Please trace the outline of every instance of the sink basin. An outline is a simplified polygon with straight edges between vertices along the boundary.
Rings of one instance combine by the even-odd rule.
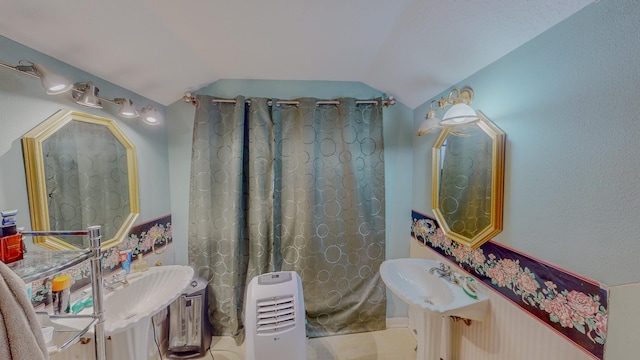
[[[472,320],[483,321],[486,316],[488,308],[488,299],[486,295],[478,292],[478,299],[473,299],[464,292],[461,287],[441,278],[436,274],[430,274],[429,269],[441,266],[439,261],[413,258],[385,260],[380,267],[381,276],[386,286],[397,296],[410,305],[414,305],[425,311],[431,311],[446,316],[456,316]]]
[[[417,341],[417,360],[440,360],[442,354],[440,350],[441,338],[444,332],[445,353],[443,358],[448,359],[451,351],[450,326],[449,321],[444,322],[444,331],[443,330],[443,317],[455,316],[467,319],[481,321],[485,319],[488,309],[489,302],[487,296],[477,291],[477,300],[465,293],[461,286],[452,283],[440,277],[437,273],[432,274],[428,271],[433,268],[439,268],[441,264],[439,261],[414,258],[385,260],[381,265],[380,272],[383,281],[389,290],[409,305],[416,307],[421,310],[421,315],[416,319]]]
[[[156,314],[165,309],[182,294],[186,286],[191,282],[194,272],[191,267],[179,265],[169,265],[150,268],[146,271],[127,275],[128,286],[120,285],[111,291],[105,289],[104,304],[104,332],[106,336],[110,336],[112,340],[107,343],[107,358],[112,359],[149,359],[149,348],[155,348],[150,346],[152,323],[151,318]],[[51,322],[60,322],[71,328],[82,329],[86,324],[86,320],[66,318],[53,320]],[[74,356],[73,351],[65,351],[58,354],[60,360],[85,358]],[[93,308],[86,308],[79,314],[92,314]],[[78,352],[84,354],[85,349],[77,348]]]
[[[128,286],[120,286],[111,292],[107,292],[104,298],[105,322],[105,334],[110,335],[124,330],[136,324],[139,320],[150,317],[165,308],[180,296],[193,277],[193,270],[190,266],[174,265],[151,267],[146,271],[127,275]]]
[[[119,285],[112,291],[105,289],[104,304],[103,308],[105,317],[104,330],[106,335],[111,335],[130,328],[142,319],[149,318],[164,309],[180,296],[193,277],[193,270],[190,266],[174,265],[151,267],[146,271],[127,275],[128,286]],[[69,318],[51,320],[80,330],[86,325],[86,321]],[[82,310],[79,314],[85,315],[92,314],[93,308],[89,307]]]

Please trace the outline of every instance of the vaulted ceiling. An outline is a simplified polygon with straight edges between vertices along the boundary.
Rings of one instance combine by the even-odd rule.
[[[395,97],[412,109],[496,60],[587,5],[594,0],[334,0],[322,1],[300,0],[195,0],[187,1],[165,0],[88,0],[24,1],[0,0],[0,35],[4,36],[160,103],[167,105],[181,98],[184,92],[196,90],[220,79],[257,79],[359,81]]]

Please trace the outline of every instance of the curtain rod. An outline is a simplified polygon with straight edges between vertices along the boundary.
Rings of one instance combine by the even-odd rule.
[[[185,93],[183,97],[183,101],[190,103],[195,106],[197,105],[197,99],[189,93]],[[301,102],[294,100],[278,100],[275,105],[299,105]],[[337,100],[320,100],[316,102],[316,105],[338,105],[341,103]],[[385,108],[391,105],[396,105],[396,100],[393,96],[389,96],[387,100],[382,100],[382,104]],[[219,99],[215,98],[210,101],[213,103],[236,103],[236,99]],[[355,103],[356,105],[363,104],[377,104],[379,100],[356,100]],[[273,102],[271,100],[267,101],[267,106],[272,106]],[[250,105],[252,100],[246,99],[246,104]]]

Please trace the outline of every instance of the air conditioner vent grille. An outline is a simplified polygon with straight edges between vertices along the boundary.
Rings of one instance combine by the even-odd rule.
[[[257,307],[256,320],[257,324],[256,329],[257,334],[267,335],[284,331],[295,328],[295,310],[294,295],[284,295],[280,296],[260,299],[256,301],[256,309]]]

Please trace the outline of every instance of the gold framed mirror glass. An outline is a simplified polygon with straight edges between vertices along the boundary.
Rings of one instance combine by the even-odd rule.
[[[92,225],[100,225],[102,229],[102,248],[109,248],[119,244],[127,235],[139,213],[138,182],[136,152],[135,147],[113,120],[78,112],[61,110],[28,132],[22,139],[32,230],[83,230]],[[59,250],[71,250],[88,248],[85,237],[43,237],[34,237],[34,244],[50,249]]]
[[[472,247],[477,247],[489,240],[503,229],[504,158],[505,134],[482,113],[478,111],[479,121],[463,127],[445,127],[434,144],[432,163],[433,168],[432,195],[432,206],[434,214],[443,231],[445,236],[461,244]]]

